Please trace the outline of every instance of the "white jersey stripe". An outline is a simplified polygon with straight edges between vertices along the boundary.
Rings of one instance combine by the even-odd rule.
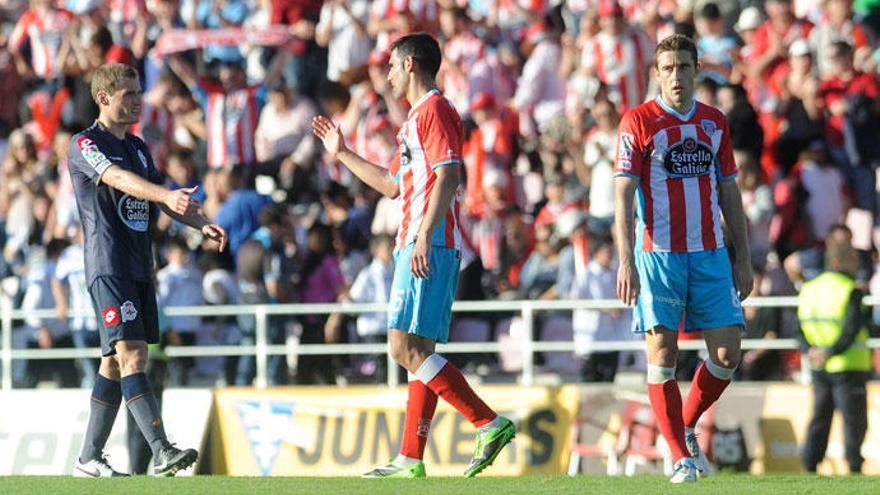
[[[665,251],[671,242],[671,231],[668,227],[670,214],[669,201],[669,195],[667,186],[666,175],[663,170],[663,157],[669,140],[665,129],[654,135],[654,150],[651,157],[650,168],[650,184],[653,201],[653,226],[662,225],[666,228],[655,229],[652,233],[652,251]]]

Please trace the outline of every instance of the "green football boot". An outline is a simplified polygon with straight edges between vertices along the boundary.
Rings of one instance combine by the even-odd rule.
[[[475,452],[470,464],[464,473],[466,477],[473,477],[492,464],[502,449],[514,438],[516,431],[516,427],[512,421],[504,417],[500,417],[501,421],[499,426],[492,428],[480,427],[477,432]]]

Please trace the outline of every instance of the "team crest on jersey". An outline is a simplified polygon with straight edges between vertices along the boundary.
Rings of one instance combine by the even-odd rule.
[[[121,318],[122,322],[134,321],[137,318],[138,312],[133,302],[127,299],[120,307],[121,314]]]
[[[405,140],[401,140],[399,147],[400,160],[401,166],[409,166],[412,159],[412,153]]]
[[[146,232],[149,224],[149,213],[150,207],[149,202],[129,195],[125,195],[118,201],[117,210],[119,217],[123,222],[129,228],[138,232]]]
[[[618,158],[625,160],[631,160],[634,147],[634,143],[635,139],[633,134],[629,133],[620,133],[619,143],[618,148]]]
[[[712,151],[709,147],[695,139],[691,138],[686,138],[679,143],[671,147],[666,151],[664,159],[664,166],[671,176],[680,178],[701,176],[709,174],[714,161],[714,155]]]
[[[139,158],[142,165],[145,170],[148,169],[148,162],[142,150],[138,149],[137,153]]]
[[[78,146],[84,159],[95,169],[100,169],[105,168],[111,164],[110,160],[99,150],[97,144],[88,137],[80,137],[77,141]]]
[[[701,127],[705,133],[711,136],[717,129],[717,125],[714,121],[707,119],[703,119],[701,122]]]

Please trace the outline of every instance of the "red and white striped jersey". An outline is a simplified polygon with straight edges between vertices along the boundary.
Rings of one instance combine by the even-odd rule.
[[[653,54],[653,43],[640,28],[630,27],[618,36],[613,36],[603,31],[594,36],[592,42],[587,44],[583,53],[582,64],[585,68],[592,69],[600,80],[608,86],[613,100],[617,103],[620,110],[637,107],[646,97]]]
[[[57,59],[64,33],[74,16],[69,11],[61,9],[54,9],[40,10],[32,8],[26,11],[18,21],[10,36],[9,45],[19,51],[26,40],[30,42],[31,65],[36,75],[42,79],[51,79],[60,74],[61,65]]]
[[[173,114],[163,106],[144,101],[139,122],[132,130],[134,134],[143,139],[150,151],[159,170],[164,172],[169,145],[173,140],[174,127],[175,123]]]
[[[428,209],[430,197],[437,177],[435,170],[443,166],[460,166],[464,136],[463,125],[459,115],[451,103],[437,90],[432,90],[413,105],[397,136],[399,150],[388,172],[400,185],[403,216],[397,237],[396,249],[407,246],[415,240]],[[461,241],[459,226],[459,188],[442,219],[432,235],[431,245],[460,249]]]
[[[267,88],[263,85],[254,85],[227,93],[222,87],[201,79],[195,91],[201,101],[206,114],[207,132],[207,162],[210,167],[217,168],[229,165],[243,165],[252,164],[256,161],[255,136],[259,114],[266,102]]]
[[[641,105],[625,114],[619,127],[615,175],[632,177],[639,180],[636,209],[638,217],[636,246],[645,251],[672,252],[694,252],[724,247],[720,216],[718,190],[719,182],[734,179],[738,171],[733,155],[726,118],[718,109],[696,102],[688,115],[682,115],[669,108],[659,98]]]

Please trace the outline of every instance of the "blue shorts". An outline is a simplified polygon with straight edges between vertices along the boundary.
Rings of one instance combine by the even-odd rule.
[[[650,252],[636,251],[635,257],[641,288],[633,316],[633,332],[645,332],[659,325],[674,330],[679,330],[684,317],[684,330],[690,332],[735,325],[744,325],[743,311],[735,286],[727,248],[688,253],[670,252]]]
[[[442,343],[448,342],[452,306],[457,286],[461,256],[458,250],[451,248],[432,246],[429,257],[431,273],[428,279],[417,278],[411,272],[410,267],[414,242],[396,252],[394,256],[395,266],[388,316],[388,324],[390,328],[421,336]]]

